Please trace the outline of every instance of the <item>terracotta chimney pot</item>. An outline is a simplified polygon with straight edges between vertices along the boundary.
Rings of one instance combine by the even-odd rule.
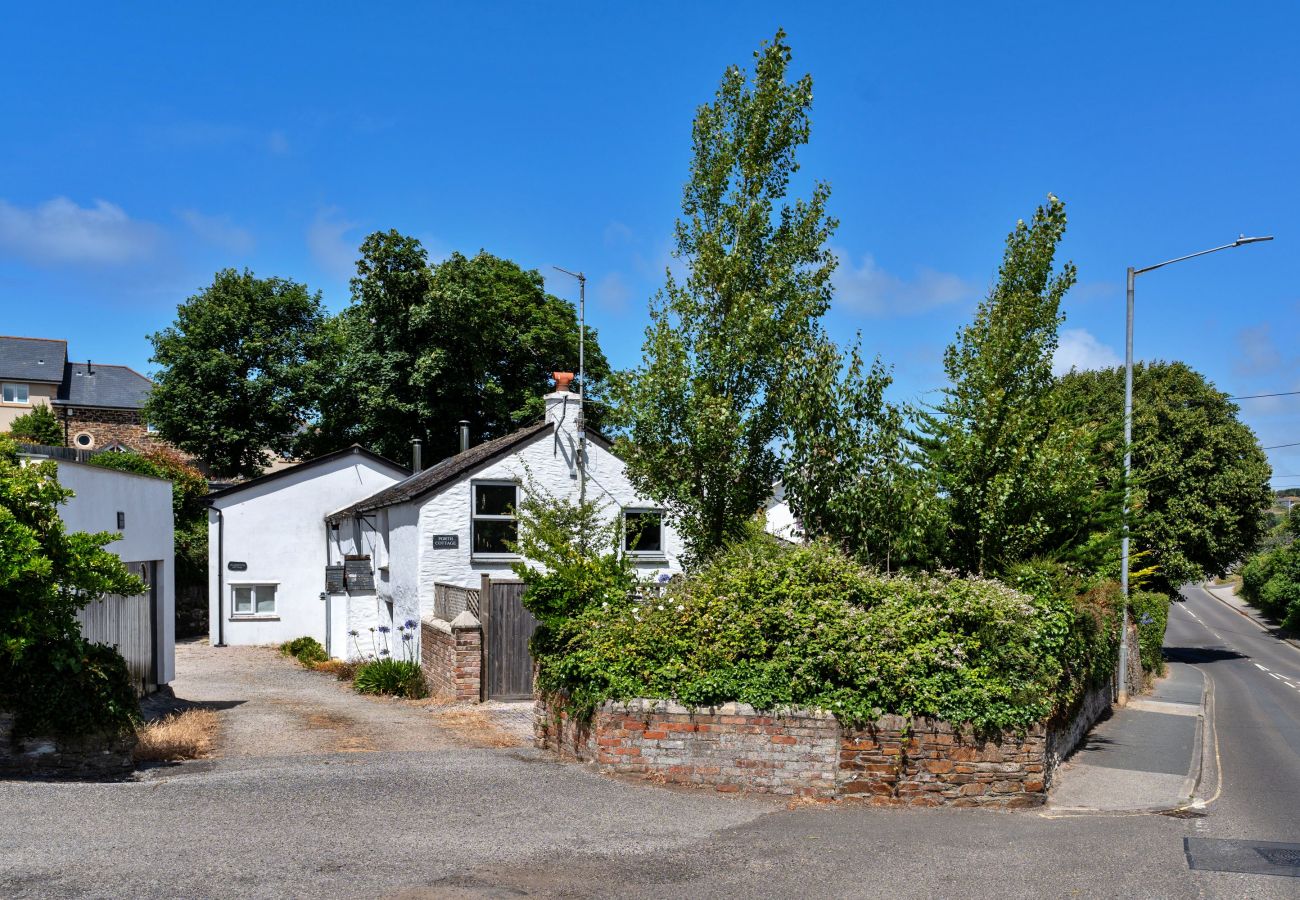
[[[555,388],[556,392],[569,392],[571,384],[575,376],[573,372],[557,372],[552,373],[555,383]]]

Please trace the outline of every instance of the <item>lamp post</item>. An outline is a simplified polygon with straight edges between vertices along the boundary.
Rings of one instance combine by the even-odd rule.
[[[1121,706],[1127,702],[1128,692],[1127,674],[1128,662],[1127,632],[1129,620],[1129,503],[1130,499],[1133,381],[1134,290],[1136,276],[1175,263],[1223,250],[1258,242],[1271,241],[1273,236],[1247,237],[1243,234],[1231,243],[1179,257],[1141,268],[1128,267],[1127,271],[1126,288],[1127,300],[1126,327],[1124,438],[1125,445],[1124,468],[1123,527],[1121,544],[1122,562],[1121,577],[1123,600],[1123,610],[1120,640],[1118,686],[1118,699]]]

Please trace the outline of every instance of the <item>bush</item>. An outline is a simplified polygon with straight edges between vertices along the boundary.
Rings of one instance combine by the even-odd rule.
[[[280,652],[284,655],[296,658],[300,664],[311,669],[315,664],[326,661],[329,657],[322,645],[315,638],[308,636],[303,636],[280,645]]]
[[[1144,671],[1161,676],[1165,670],[1163,646],[1170,604],[1170,599],[1167,595],[1157,592],[1136,592],[1130,595],[1130,608],[1132,617],[1137,626],[1139,642],[1141,664]]]
[[[1085,686],[1114,670],[1113,591],[1097,589],[1077,604],[1077,581],[1043,569],[1029,593],[992,580],[944,573],[916,576],[885,576],[868,570],[825,544],[789,548],[759,533],[729,546],[689,578],[644,602],[616,589],[617,579],[594,579],[584,607],[570,617],[543,616],[533,647],[542,692],[562,691],[581,714],[605,699],[671,698],[696,707],[738,701],[766,709],[794,706],[821,707],[849,722],[869,721],[884,713],[935,717],[985,730],[1030,726],[1074,701]],[[531,574],[526,601],[535,612],[543,605],[529,596],[536,590],[549,600],[560,593],[554,571]]]
[[[139,718],[139,706],[125,661],[115,648],[101,644],[92,644],[75,635],[32,647],[9,669],[10,684],[5,687],[15,714],[14,735],[69,736],[132,731]]]
[[[51,407],[42,403],[33,408],[31,412],[16,417],[11,423],[10,432],[14,439],[41,445],[61,447],[65,441],[63,429]]]
[[[357,670],[353,680],[353,687],[360,694],[382,694],[417,699],[427,697],[427,686],[419,665],[412,660],[398,660],[390,658],[383,658],[365,662]]]
[[[1300,547],[1294,543],[1255,555],[1242,569],[1242,596],[1264,612],[1279,619],[1287,630],[1300,632]]]

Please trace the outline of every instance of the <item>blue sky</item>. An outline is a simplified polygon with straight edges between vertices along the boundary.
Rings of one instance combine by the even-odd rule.
[[[616,366],[638,361],[647,300],[661,282],[688,161],[691,118],[729,63],[743,63],[780,25],[790,33],[796,71],[814,75],[813,143],[802,152],[803,176],[829,181],[840,229],[832,242],[842,261],[830,330],[894,364],[899,400],[941,385],[941,351],[990,284],[1006,232],[1050,191],[1065,199],[1072,224],[1062,252],[1078,264],[1080,282],[1067,298],[1062,357],[1085,365],[1114,363],[1123,351],[1123,270],[1227,242],[1240,232],[1277,234],[1275,243],[1231,250],[1139,278],[1137,356],[1186,360],[1232,394],[1300,390],[1300,290],[1292,271],[1300,244],[1298,6],[1292,3],[1220,4],[1187,2],[1136,4],[463,4],[29,4],[8,9],[0,79],[8,88],[0,122],[0,333],[67,338],[71,355],[150,370],[147,334],[168,325],[177,305],[228,265],[297,279],[322,292],[329,309],[343,307],[356,246],[369,230],[395,228],[421,237],[433,256],[484,249],[546,272],[553,292],[576,298],[574,286],[549,267],[582,268],[591,276],[588,315]],[[1242,402],[1244,415],[1266,445],[1300,441],[1300,397]],[[1300,475],[1300,447],[1271,452],[1276,473]]]

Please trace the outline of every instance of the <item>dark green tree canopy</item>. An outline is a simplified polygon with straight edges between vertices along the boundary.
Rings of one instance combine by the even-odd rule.
[[[168,441],[203,460],[218,476],[256,476],[270,460],[270,453],[289,451],[295,435],[312,416],[320,386],[321,364],[327,346],[319,292],[312,295],[304,285],[283,278],[257,278],[252,272],[227,269],[217,273],[212,284],[180,305],[174,325],[151,336],[154,348],[153,362],[161,366],[145,413]]]
[[[1268,485],[1272,470],[1251,429],[1238,419],[1238,407],[1197,372],[1181,362],[1138,363],[1134,371],[1132,542],[1142,567],[1154,567],[1151,586],[1172,594],[1184,583],[1221,573],[1250,554],[1266,531],[1266,511],[1274,499]],[[1056,389],[1061,408],[1079,425],[1107,436],[1098,462],[1117,491],[1122,485],[1124,374],[1123,367],[1097,371],[1075,371],[1061,378]]]
[[[10,433],[16,440],[49,446],[63,446],[65,440],[63,429],[51,407],[45,404],[39,404],[27,413],[16,417],[11,424]]]
[[[470,258],[458,253],[430,267],[424,249],[416,239],[391,231],[371,234],[362,245],[357,277],[352,280],[353,303],[337,317],[334,340],[339,359],[335,378],[322,404],[320,426],[308,441],[316,453],[356,441],[394,459],[406,459],[411,438],[423,439],[430,461],[456,452],[456,423],[468,419],[475,443],[505,434],[542,416],[551,371],[578,370],[578,327],[574,306],[546,292],[541,274],[483,251]],[[588,390],[597,395],[610,372],[594,331],[588,327],[585,346]],[[586,411],[589,423],[599,428],[603,408],[593,402]]]
[[[669,271],[664,289],[652,301],[642,366],[630,373],[620,388],[620,410],[627,433],[623,447],[630,477],[642,492],[664,504],[696,557],[706,556],[739,532],[770,495],[783,463],[779,443],[790,435],[789,403],[797,401],[795,384],[826,344],[820,318],[829,306],[834,256],[825,246],[837,223],[826,211],[830,187],[817,182],[809,199],[786,200],[790,179],[797,170],[796,151],[809,140],[812,78],[786,79],[791,56],[783,31],[756,52],[753,76],[735,65],[727,69],[713,101],[700,107],[694,121],[691,171],[676,228],[676,255],[690,270],[681,284]]]

